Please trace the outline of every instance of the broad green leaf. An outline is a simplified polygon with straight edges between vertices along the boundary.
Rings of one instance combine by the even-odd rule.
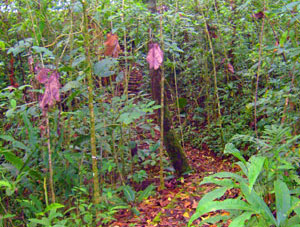
[[[265,157],[262,157],[252,156],[250,160],[250,167],[248,169],[249,188],[249,191],[251,191],[255,183],[257,178],[261,171],[262,170],[265,159]]]
[[[21,142],[15,140],[12,136],[6,135],[0,135],[0,139],[3,139],[7,141],[12,142],[13,147],[16,147],[24,150],[28,152],[30,152],[30,149],[25,145]]]
[[[231,154],[237,158],[245,164],[246,162],[246,161],[242,155],[241,154],[239,150],[231,143],[227,143],[225,146],[224,153],[227,154]]]
[[[68,82],[68,83],[64,85],[65,86],[61,88],[61,92],[66,92],[72,89],[77,88],[79,88],[83,85],[78,81],[72,81]]]
[[[5,158],[5,160],[11,163],[16,169],[20,170],[24,164],[21,158],[18,157],[13,153],[9,151],[1,151],[0,154],[3,154]]]
[[[111,71],[112,66],[114,66],[117,62],[117,60],[113,58],[107,58],[97,62],[94,66],[94,74],[101,77],[107,77],[115,74],[115,72],[113,71]]]
[[[0,215],[0,220],[3,219],[12,218],[16,216],[17,215],[11,214],[7,214],[1,217]]]
[[[204,204],[208,202],[212,201],[222,196],[223,196],[227,189],[226,187],[221,187],[223,188],[219,188],[212,191],[204,195],[202,199],[199,201],[198,206],[199,207],[200,207]]]
[[[119,72],[116,78],[116,82],[121,82],[124,78],[124,72],[122,71],[120,72]]]
[[[249,186],[244,183],[242,183],[240,184],[241,192],[244,194],[245,198],[250,205],[251,203],[251,206],[253,209],[255,213],[263,215],[262,216],[262,217],[268,220],[273,224],[276,225],[276,221],[272,213],[269,208],[261,197],[260,198],[254,190],[253,189],[250,193],[249,190]]]
[[[9,181],[1,180],[0,181],[0,188],[3,187],[8,188],[12,188],[13,187],[10,183]]]
[[[14,116],[15,112],[15,109],[10,109],[6,111],[5,116],[8,118],[12,118],[10,117]]]
[[[300,4],[300,1],[296,1],[291,3],[290,3],[284,6],[284,7],[281,9],[285,11],[287,9],[291,11],[295,8],[293,7],[295,7]]]
[[[37,132],[34,128],[31,121],[29,120],[28,115],[26,111],[25,110],[22,114],[22,117],[28,132],[29,140],[29,142],[31,146],[31,148],[35,148],[35,146],[37,143]]]
[[[267,221],[266,219],[259,216],[258,215],[257,222],[254,226],[257,227],[265,227],[269,226],[267,227],[271,226],[274,227],[274,225],[271,225],[271,224],[268,219]]]
[[[290,192],[286,184],[280,180],[276,180],[274,183],[275,194],[276,202],[276,208],[277,214],[276,212],[277,220],[277,224],[279,225],[286,220],[287,216],[288,216],[288,212],[291,206],[291,201]]]
[[[280,45],[282,48],[287,41],[288,31],[289,30],[286,30],[282,35],[280,39]]]
[[[50,211],[48,215],[48,217],[51,221],[52,220],[58,217],[62,217],[63,215],[59,212],[55,211],[58,209],[56,208],[52,208],[54,209],[50,209]]]
[[[212,183],[217,185],[225,187],[229,189],[234,187],[237,184],[231,179],[220,179],[212,177],[205,177],[205,179],[200,183],[203,184],[208,183]]]
[[[244,213],[232,220],[231,225],[230,223],[229,227],[238,227],[245,226],[245,221],[250,219],[251,217],[254,213],[255,212],[246,212]]]
[[[52,226],[55,227],[66,227],[67,225],[68,220],[60,220],[62,221],[58,221],[60,222]]]
[[[77,140],[74,140],[73,144],[78,146],[82,144],[82,143],[90,140],[90,134],[86,135],[80,135],[80,136],[75,139]]]
[[[11,108],[14,108],[12,109],[16,108],[17,104],[16,100],[15,99],[11,99],[10,102]]]
[[[254,212],[255,210],[250,205],[243,201],[238,199],[227,199],[223,201],[211,201],[201,205],[200,207],[198,203],[198,206],[195,213],[194,213],[189,221],[188,226],[190,226],[194,220],[195,220],[204,214],[212,211],[223,210],[239,210],[250,211]]]
[[[126,209],[130,208],[129,207],[128,205],[117,205],[119,206],[115,206],[109,209],[113,211],[115,210]]]
[[[300,216],[298,215],[294,215],[294,216],[289,218],[287,221],[285,226],[290,227],[300,227]]]
[[[73,69],[74,68],[80,64],[81,63],[85,61],[86,59],[87,58],[83,55],[81,55],[79,56],[73,60],[72,65]]]
[[[47,212],[54,209],[56,210],[57,209],[62,208],[65,206],[59,203],[53,203],[49,205],[48,205],[45,210],[44,212],[46,213]]]
[[[152,193],[153,195],[154,190],[156,187],[152,184],[150,185],[145,189],[141,192],[140,193],[138,197],[138,201],[140,202],[144,200],[145,199],[147,199]]]
[[[52,52],[53,51],[51,51],[48,49],[44,47],[33,46],[32,49],[36,51],[34,52],[41,53],[42,53],[52,58],[54,58],[54,56]]]
[[[236,199],[227,199],[223,201],[216,201],[217,207],[213,209],[215,210],[213,211],[222,209],[226,210],[230,210],[233,209],[249,211],[254,211],[254,210],[249,204],[242,200]]]
[[[244,174],[248,177],[248,170],[246,166],[243,162],[240,161],[236,163],[241,169]]]
[[[179,99],[178,97],[178,107],[181,108],[185,108],[188,103],[187,99],[185,98],[180,97]]]
[[[140,211],[135,207],[132,207],[131,210],[136,216],[139,216],[140,215]]]
[[[222,196],[223,196],[227,189],[226,187],[222,187],[214,190],[204,195],[204,196],[199,202],[196,211],[192,216],[189,222],[189,227],[191,223],[202,215],[203,210],[209,202],[210,203],[214,201],[212,200],[214,200]],[[209,212],[208,210],[207,212]]]
[[[37,130],[35,130],[30,120],[29,119],[26,111],[24,111],[22,115],[23,120],[27,129],[29,140],[29,144],[31,147],[30,151],[27,151],[28,156],[20,170],[20,172],[21,174],[24,169],[27,170],[28,168],[28,164],[31,159],[32,159],[32,155],[37,152],[38,144],[39,140],[38,142]],[[40,174],[35,171],[31,169],[29,170],[31,175],[35,175],[38,179]]]
[[[291,204],[292,208],[291,206],[292,211],[294,211],[300,218],[300,199],[298,197],[294,196],[292,196],[291,199]]]
[[[47,227],[51,226],[51,221],[47,218],[43,217],[40,221],[40,219],[29,219],[30,222],[42,225],[43,226],[47,226]]]
[[[24,51],[32,45],[33,40],[32,38],[28,38],[23,40],[22,40],[18,42],[18,43],[14,45],[14,47],[9,48],[8,52],[6,53],[8,54],[13,53],[14,57],[15,56]]]
[[[198,226],[203,226],[203,225],[208,223],[212,224],[216,223],[220,221],[224,221],[222,222],[226,221],[231,218],[231,213],[229,216],[225,215],[224,216],[220,215],[213,216],[208,218],[203,219],[199,224]]]
[[[0,42],[0,48],[3,52],[5,49],[5,41],[4,43],[1,39]]]
[[[237,174],[229,172],[220,172],[204,178],[204,179],[200,184],[200,185],[208,183],[214,183],[209,181],[209,180],[213,178],[231,178],[237,181],[238,182],[242,182],[246,183],[246,180],[244,178]]]
[[[135,199],[135,193],[136,193],[130,186],[126,185],[127,186],[123,186],[123,190],[125,197],[128,202],[133,202]]]

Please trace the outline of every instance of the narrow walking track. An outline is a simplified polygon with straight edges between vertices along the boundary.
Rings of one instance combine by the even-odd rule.
[[[187,144],[185,147],[185,151],[188,157],[190,165],[194,168],[194,172],[183,178],[177,179],[175,178],[165,181],[165,190],[159,190],[159,169],[157,166],[151,167],[147,171],[154,178],[135,186],[136,192],[146,185],[153,183],[157,186],[157,189],[155,195],[143,201],[142,203],[134,204],[135,208],[139,211],[140,215],[136,216],[130,209],[125,209],[120,211],[114,216],[116,220],[105,226],[110,227],[129,227],[133,226],[142,227],[152,227],[156,226],[177,227],[186,226],[190,218],[197,208],[198,202],[204,194],[212,190],[216,186],[212,185],[204,185],[198,186],[204,177],[222,171],[235,171],[232,167],[232,163],[227,159],[223,159],[216,156],[213,152],[206,149],[196,149]],[[143,84],[141,70],[135,69],[131,74],[129,80],[129,94],[137,94]],[[159,132],[156,133],[154,140],[159,140]],[[227,192],[227,196],[234,196],[231,192]],[[221,226],[226,227],[230,224],[229,223],[225,223]],[[207,224],[201,227],[215,226]],[[193,223],[196,224],[201,220],[197,220]],[[137,141],[142,138],[136,138]],[[148,134],[149,138],[152,136]]]
[[[216,156],[213,152],[206,150],[200,150],[192,148],[188,146],[185,149],[190,161],[190,163],[196,171],[184,178],[178,179],[166,180],[166,188],[163,190],[157,191],[155,195],[151,197],[139,204],[136,204],[136,208],[140,211],[140,216],[135,216],[130,210],[122,210],[115,216],[116,221],[107,225],[113,227],[123,227],[136,226],[140,227],[161,226],[175,227],[186,226],[191,216],[194,212],[197,206],[198,202],[204,194],[210,191],[215,186],[211,185],[205,185],[199,186],[199,184],[204,177],[217,172],[224,171],[234,171],[231,162],[228,160],[224,160]],[[214,226],[216,225],[202,225],[203,227]],[[223,226],[226,227],[230,223],[224,223]],[[155,182],[158,187],[159,181],[157,179]],[[194,222],[196,225],[197,221]]]

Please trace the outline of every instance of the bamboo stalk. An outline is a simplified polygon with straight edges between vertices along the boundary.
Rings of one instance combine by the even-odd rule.
[[[93,101],[94,103],[93,92],[93,87],[92,70],[91,72],[92,65],[90,53],[89,37],[88,30],[88,24],[86,8],[86,3],[84,0],[80,0],[83,8],[83,21],[84,19],[83,31],[85,47],[85,52],[87,60],[87,68],[86,72],[88,81],[88,99],[90,115],[90,129],[91,139],[90,137],[91,145],[92,166],[93,176],[93,184],[94,192],[93,197],[95,205],[100,203],[100,194],[98,176],[97,158],[96,145],[95,119],[94,106]]]

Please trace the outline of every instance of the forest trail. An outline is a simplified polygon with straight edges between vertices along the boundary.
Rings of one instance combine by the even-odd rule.
[[[0,222],[0,227],[37,227],[41,226],[82,227],[153,227],[157,226],[186,227],[189,222],[194,221],[192,227],[264,226],[300,227],[300,21],[300,0],[270,1],[224,1],[212,0],[176,1],[150,0],[114,1],[60,0],[6,1],[0,3]]]
[[[139,210],[140,214],[139,216],[134,215],[130,210],[121,210],[115,217],[116,221],[107,225],[111,227],[127,227],[131,226],[146,227],[159,226],[164,227],[180,227],[186,226],[190,218],[195,211],[198,203],[202,196],[213,189],[214,185],[206,185],[198,186],[204,177],[217,172],[226,171],[234,171],[232,164],[229,160],[217,157],[212,151],[195,149],[188,145],[186,145],[185,150],[191,165],[194,169],[194,173],[189,174],[187,177],[178,179],[166,180],[165,183],[165,189],[156,191],[156,194],[141,203],[136,205],[137,210]],[[236,197],[235,193],[227,192],[225,197]],[[230,223],[224,223],[222,226],[227,227]],[[204,227],[213,226],[214,225],[205,225],[201,225]],[[196,224],[201,221],[197,220],[193,223]],[[156,181],[156,185],[159,186],[159,181]],[[152,174],[158,176],[159,175],[158,171],[157,174]],[[223,215],[227,215],[225,211]]]

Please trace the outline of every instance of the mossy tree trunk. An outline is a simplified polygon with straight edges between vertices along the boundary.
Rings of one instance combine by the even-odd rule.
[[[186,155],[181,145],[178,137],[173,127],[171,115],[166,101],[164,101],[164,122],[163,126],[164,144],[169,157],[172,164],[177,174],[181,175],[191,170],[191,168],[188,163]],[[150,71],[151,79],[152,97],[159,105],[161,102],[161,89],[160,85],[161,79],[161,69],[156,70],[152,69]],[[158,111],[158,119],[160,119],[160,111]]]

